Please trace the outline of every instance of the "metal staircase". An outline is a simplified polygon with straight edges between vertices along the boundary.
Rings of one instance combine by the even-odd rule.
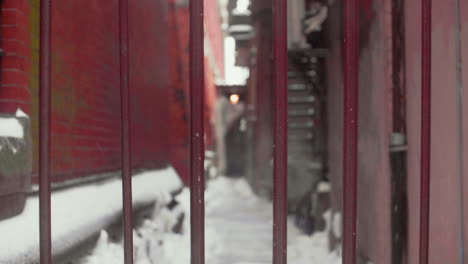
[[[326,50],[311,49],[301,50],[289,50],[288,91],[288,164],[289,168],[288,195],[290,212],[296,216],[296,224],[307,232],[311,232],[318,227],[317,220],[321,217],[315,217],[319,212],[317,200],[319,196],[317,186],[325,179],[326,143],[325,103],[326,90],[325,92],[324,74]]]

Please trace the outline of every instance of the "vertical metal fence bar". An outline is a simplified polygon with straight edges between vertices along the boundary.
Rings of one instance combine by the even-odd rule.
[[[205,243],[204,234],[204,191],[205,187],[204,170],[204,12],[203,8],[204,4],[204,0],[191,0],[190,3],[190,118],[190,175],[191,197],[191,264],[204,264],[205,260],[204,243]]]
[[[122,183],[123,199],[124,225],[123,229],[124,235],[124,256],[125,264],[133,264],[133,244],[132,193],[131,160],[131,152],[130,117],[130,109],[129,76],[129,53],[128,10],[128,0],[119,0],[120,50],[120,80],[121,114],[121,138],[122,150],[121,154],[122,164]]]
[[[40,94],[39,113],[40,123],[39,162],[40,214],[40,264],[51,264],[51,258],[51,194],[50,171],[50,128],[51,76],[51,0],[41,0],[40,5]]]
[[[356,264],[356,233],[357,211],[357,170],[358,154],[357,150],[358,144],[358,107],[359,63],[359,0],[347,0],[344,2],[345,22],[345,32],[344,41],[345,53],[344,92],[344,125],[343,164],[343,231],[343,264]]]
[[[464,158],[464,138],[463,140],[464,131],[463,124],[464,126],[463,103],[463,77],[462,41],[461,34],[462,36],[461,9],[460,0],[454,0],[455,24],[455,45],[456,67],[456,78],[457,86],[456,84],[457,102],[457,119],[458,123],[457,136],[458,176],[459,192],[458,196],[459,200],[459,263],[464,264],[465,262],[465,241],[464,237],[465,223],[465,219],[464,215],[465,211],[464,194],[464,166],[463,162]]]
[[[431,0],[422,0],[422,62],[422,77],[421,106],[421,153],[420,204],[420,264],[428,264],[429,225],[430,189],[430,164],[431,122],[431,51],[432,47],[431,42]]]
[[[274,0],[273,5],[273,30],[274,34],[273,38],[274,72],[274,143],[273,147],[274,163],[273,173],[274,183],[273,210],[273,264],[287,264],[287,184],[288,175],[287,166],[287,115],[288,103],[287,99],[288,95],[287,86],[288,59],[287,40],[287,0]]]

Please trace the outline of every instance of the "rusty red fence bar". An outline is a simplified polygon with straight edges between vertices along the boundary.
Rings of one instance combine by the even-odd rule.
[[[463,97],[463,76],[462,41],[461,2],[460,0],[454,0],[455,24],[455,46],[456,68],[456,78],[457,86],[456,84],[457,98],[457,119],[458,123],[457,136],[458,176],[459,194],[458,192],[459,204],[458,206],[459,210],[459,230],[465,230],[465,218],[464,213],[465,213],[464,190],[464,149],[464,140],[463,136],[464,132]],[[459,263],[465,264],[465,239],[464,232],[462,231],[458,233],[459,241]]]
[[[128,0],[119,0],[119,23],[120,59],[120,86],[121,108],[121,140],[122,148],[121,152],[122,166],[122,181],[124,225],[123,227],[124,239],[124,258],[125,264],[133,264],[133,244],[132,193],[131,161],[130,112],[129,73],[129,60],[128,47],[129,43],[128,20]]]
[[[357,150],[358,144],[358,100],[359,70],[359,0],[347,0],[344,2],[345,22],[345,26],[344,46],[345,50],[344,95],[344,125],[343,164],[343,264],[356,264],[356,233],[357,211],[357,170],[358,154]]]
[[[39,135],[40,139],[39,144],[39,178],[40,224],[40,264],[48,264],[52,263],[51,256],[51,194],[50,171],[50,115],[51,109],[50,105],[51,97],[51,0],[41,0],[40,5],[40,93],[39,112],[40,124]]]
[[[190,3],[190,176],[191,198],[191,264],[204,264],[205,261],[204,246],[205,241],[204,236],[204,190],[205,186],[204,171],[204,26],[204,19],[203,0],[191,0]]]
[[[287,165],[287,114],[288,104],[287,99],[288,95],[287,86],[288,59],[287,36],[287,0],[274,0],[273,5],[273,29],[274,34],[273,38],[274,72],[274,121],[273,170],[274,185],[273,208],[273,264],[287,264],[287,216],[288,212],[287,205],[287,180],[288,176]]]
[[[422,0],[422,45],[421,62],[422,68],[421,113],[421,154],[420,203],[420,264],[428,264],[429,229],[430,185],[430,167],[431,119],[431,52],[432,48],[431,41],[432,37],[431,36],[431,0]]]

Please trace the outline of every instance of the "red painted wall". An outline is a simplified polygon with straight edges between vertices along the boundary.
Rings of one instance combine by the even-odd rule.
[[[455,11],[453,3],[435,1],[433,5],[433,30],[432,43],[433,47],[432,90],[433,96],[432,100],[431,181],[430,246],[429,244],[430,263],[457,263],[459,259],[459,240],[458,236],[460,232],[459,211],[460,194],[458,170],[457,139],[458,134],[456,77],[455,68],[456,64],[455,43]],[[420,168],[419,164],[420,154],[420,88],[421,80],[420,61],[421,57],[420,48],[420,32],[421,22],[420,3],[407,2],[406,8],[407,29],[406,33],[407,59],[408,120],[409,162],[408,173],[409,205],[410,212],[409,217],[409,263],[417,262],[419,258],[417,252],[419,245],[419,180]],[[466,67],[466,55],[468,51],[466,32],[465,28],[462,45],[465,62],[464,79],[464,95],[468,91],[466,87],[467,74]],[[466,128],[468,109],[464,99],[464,148],[466,153],[468,131]],[[468,16],[466,4],[462,4],[464,9],[460,11],[466,28]],[[468,175],[465,166],[463,188],[466,194]],[[464,193],[465,214],[468,197]],[[468,222],[465,217],[465,235]]]
[[[85,4],[75,1],[54,1],[52,7],[52,94],[51,131],[52,135],[51,152],[52,181],[56,182],[121,170],[121,139],[119,33],[118,0],[101,1],[95,0]],[[132,160],[134,169],[157,169],[173,165],[187,184],[188,181],[189,151],[188,141],[189,41],[188,5],[171,0],[140,0],[129,5],[129,44]],[[40,123],[38,119],[39,105],[39,0],[3,0],[1,7],[1,48],[7,52],[1,63],[0,114],[14,114],[19,107],[31,116],[34,157],[33,182],[38,182],[38,134]],[[214,149],[213,128],[213,106],[216,94],[216,71],[221,78],[224,68],[223,45],[219,6],[206,5],[207,39],[210,44],[210,58],[205,57],[206,143],[207,149]],[[23,190],[14,190],[10,183],[2,188],[9,193]]]
[[[53,178],[56,182],[84,175],[120,169],[120,122],[119,71],[119,36],[118,19],[111,19],[118,14],[118,1],[111,1],[104,3],[95,1],[86,5],[76,2],[66,2],[62,1],[54,3],[52,11],[52,118],[52,139],[51,154]]]
[[[360,71],[359,120],[359,148],[358,217],[358,255],[375,263],[391,263],[391,173],[389,159],[389,141],[392,129],[392,62],[391,0],[374,0],[366,5],[362,2]],[[459,188],[457,152],[457,131],[458,127],[456,102],[455,53],[455,10],[452,2],[437,1],[433,3],[433,27],[432,112],[431,199],[430,232],[430,263],[458,263],[459,245]],[[420,118],[421,52],[421,7],[419,1],[405,1],[405,84],[406,121],[408,148],[408,180],[407,184],[408,198],[408,234],[407,263],[418,263],[419,236]],[[328,88],[329,156],[330,177],[333,184],[333,204],[336,211],[341,211],[342,187],[342,141],[343,103],[342,56],[343,52],[342,37],[343,30],[342,7],[339,1],[331,10],[328,24],[331,43],[330,47]],[[464,27],[462,34],[463,59],[467,62],[468,44],[468,6],[463,2],[461,11]],[[468,107],[464,101],[464,149],[468,147],[466,141],[468,134]],[[468,175],[465,164],[464,181],[464,205],[468,201],[467,186]],[[466,85],[467,71],[464,66],[464,94],[467,90]],[[467,221],[465,221],[465,240],[468,239]],[[464,164],[468,162],[466,154]],[[465,208],[465,219],[468,215]]]
[[[56,181],[97,172],[115,170],[119,168],[120,134],[118,59],[118,20],[113,19],[117,13],[117,1],[104,4],[96,2],[86,6],[70,3],[59,3],[54,6],[54,27],[54,79],[53,93],[55,97],[54,130],[59,135],[53,145],[53,162]],[[160,168],[171,162],[183,179],[188,179],[188,134],[189,44],[188,6],[176,4],[172,1],[144,0],[130,6],[130,81],[132,100],[132,141],[133,163],[136,168]],[[220,21],[219,8],[207,7],[207,34],[214,52],[216,65],[219,69],[224,69],[223,46],[223,38]],[[206,108],[207,148],[214,144],[211,126],[215,93],[215,81],[214,70],[206,59]]]
[[[373,1],[379,8],[374,11],[364,0],[361,5],[362,16],[361,21],[361,40],[359,102],[359,139],[358,150],[359,154],[358,167],[358,255],[364,259],[370,259],[377,263],[390,263],[390,253],[389,249],[391,240],[390,211],[390,196],[389,141],[391,129],[389,102],[391,102],[389,80],[390,61],[388,56],[391,48],[386,40],[390,37],[391,32],[388,26],[384,1]],[[328,24],[331,43],[328,61],[328,97],[328,116],[329,176],[333,185],[333,205],[336,211],[342,211],[342,181],[343,169],[342,165],[343,157],[342,151],[343,137],[343,46],[342,38],[343,26],[340,2],[331,7]]]
[[[138,158],[134,163],[136,167],[158,168],[167,165],[169,161],[168,154],[169,145],[168,140],[170,130],[166,129],[169,125],[169,103],[167,99],[170,89],[169,68],[166,66],[172,58],[168,52],[169,48],[169,14],[168,1],[143,0],[135,4],[130,5],[130,83],[132,90],[132,122],[131,126],[135,132],[132,136],[134,146],[132,150],[134,156]]]

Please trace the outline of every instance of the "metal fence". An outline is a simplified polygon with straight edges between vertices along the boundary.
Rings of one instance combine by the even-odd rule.
[[[356,264],[357,173],[358,104],[359,66],[359,0],[344,0],[345,29],[344,42],[345,48],[344,113],[343,178],[344,188],[343,203],[344,207],[343,264]],[[191,116],[190,120],[191,226],[191,264],[204,264],[204,190],[205,186],[204,171],[204,125],[203,118],[204,96],[204,59],[203,0],[191,0],[190,7],[190,110]],[[287,264],[287,70],[287,0],[273,0],[274,44],[274,180],[273,264]],[[51,57],[51,0],[41,0],[40,51],[40,196],[40,264],[51,263],[51,226],[50,141]],[[430,147],[431,31],[431,0],[422,0],[422,102],[421,161],[420,234],[420,263],[428,263]],[[124,235],[125,264],[133,264],[131,175],[128,64],[128,4],[129,0],[119,0],[120,28],[120,68],[122,136]]]

